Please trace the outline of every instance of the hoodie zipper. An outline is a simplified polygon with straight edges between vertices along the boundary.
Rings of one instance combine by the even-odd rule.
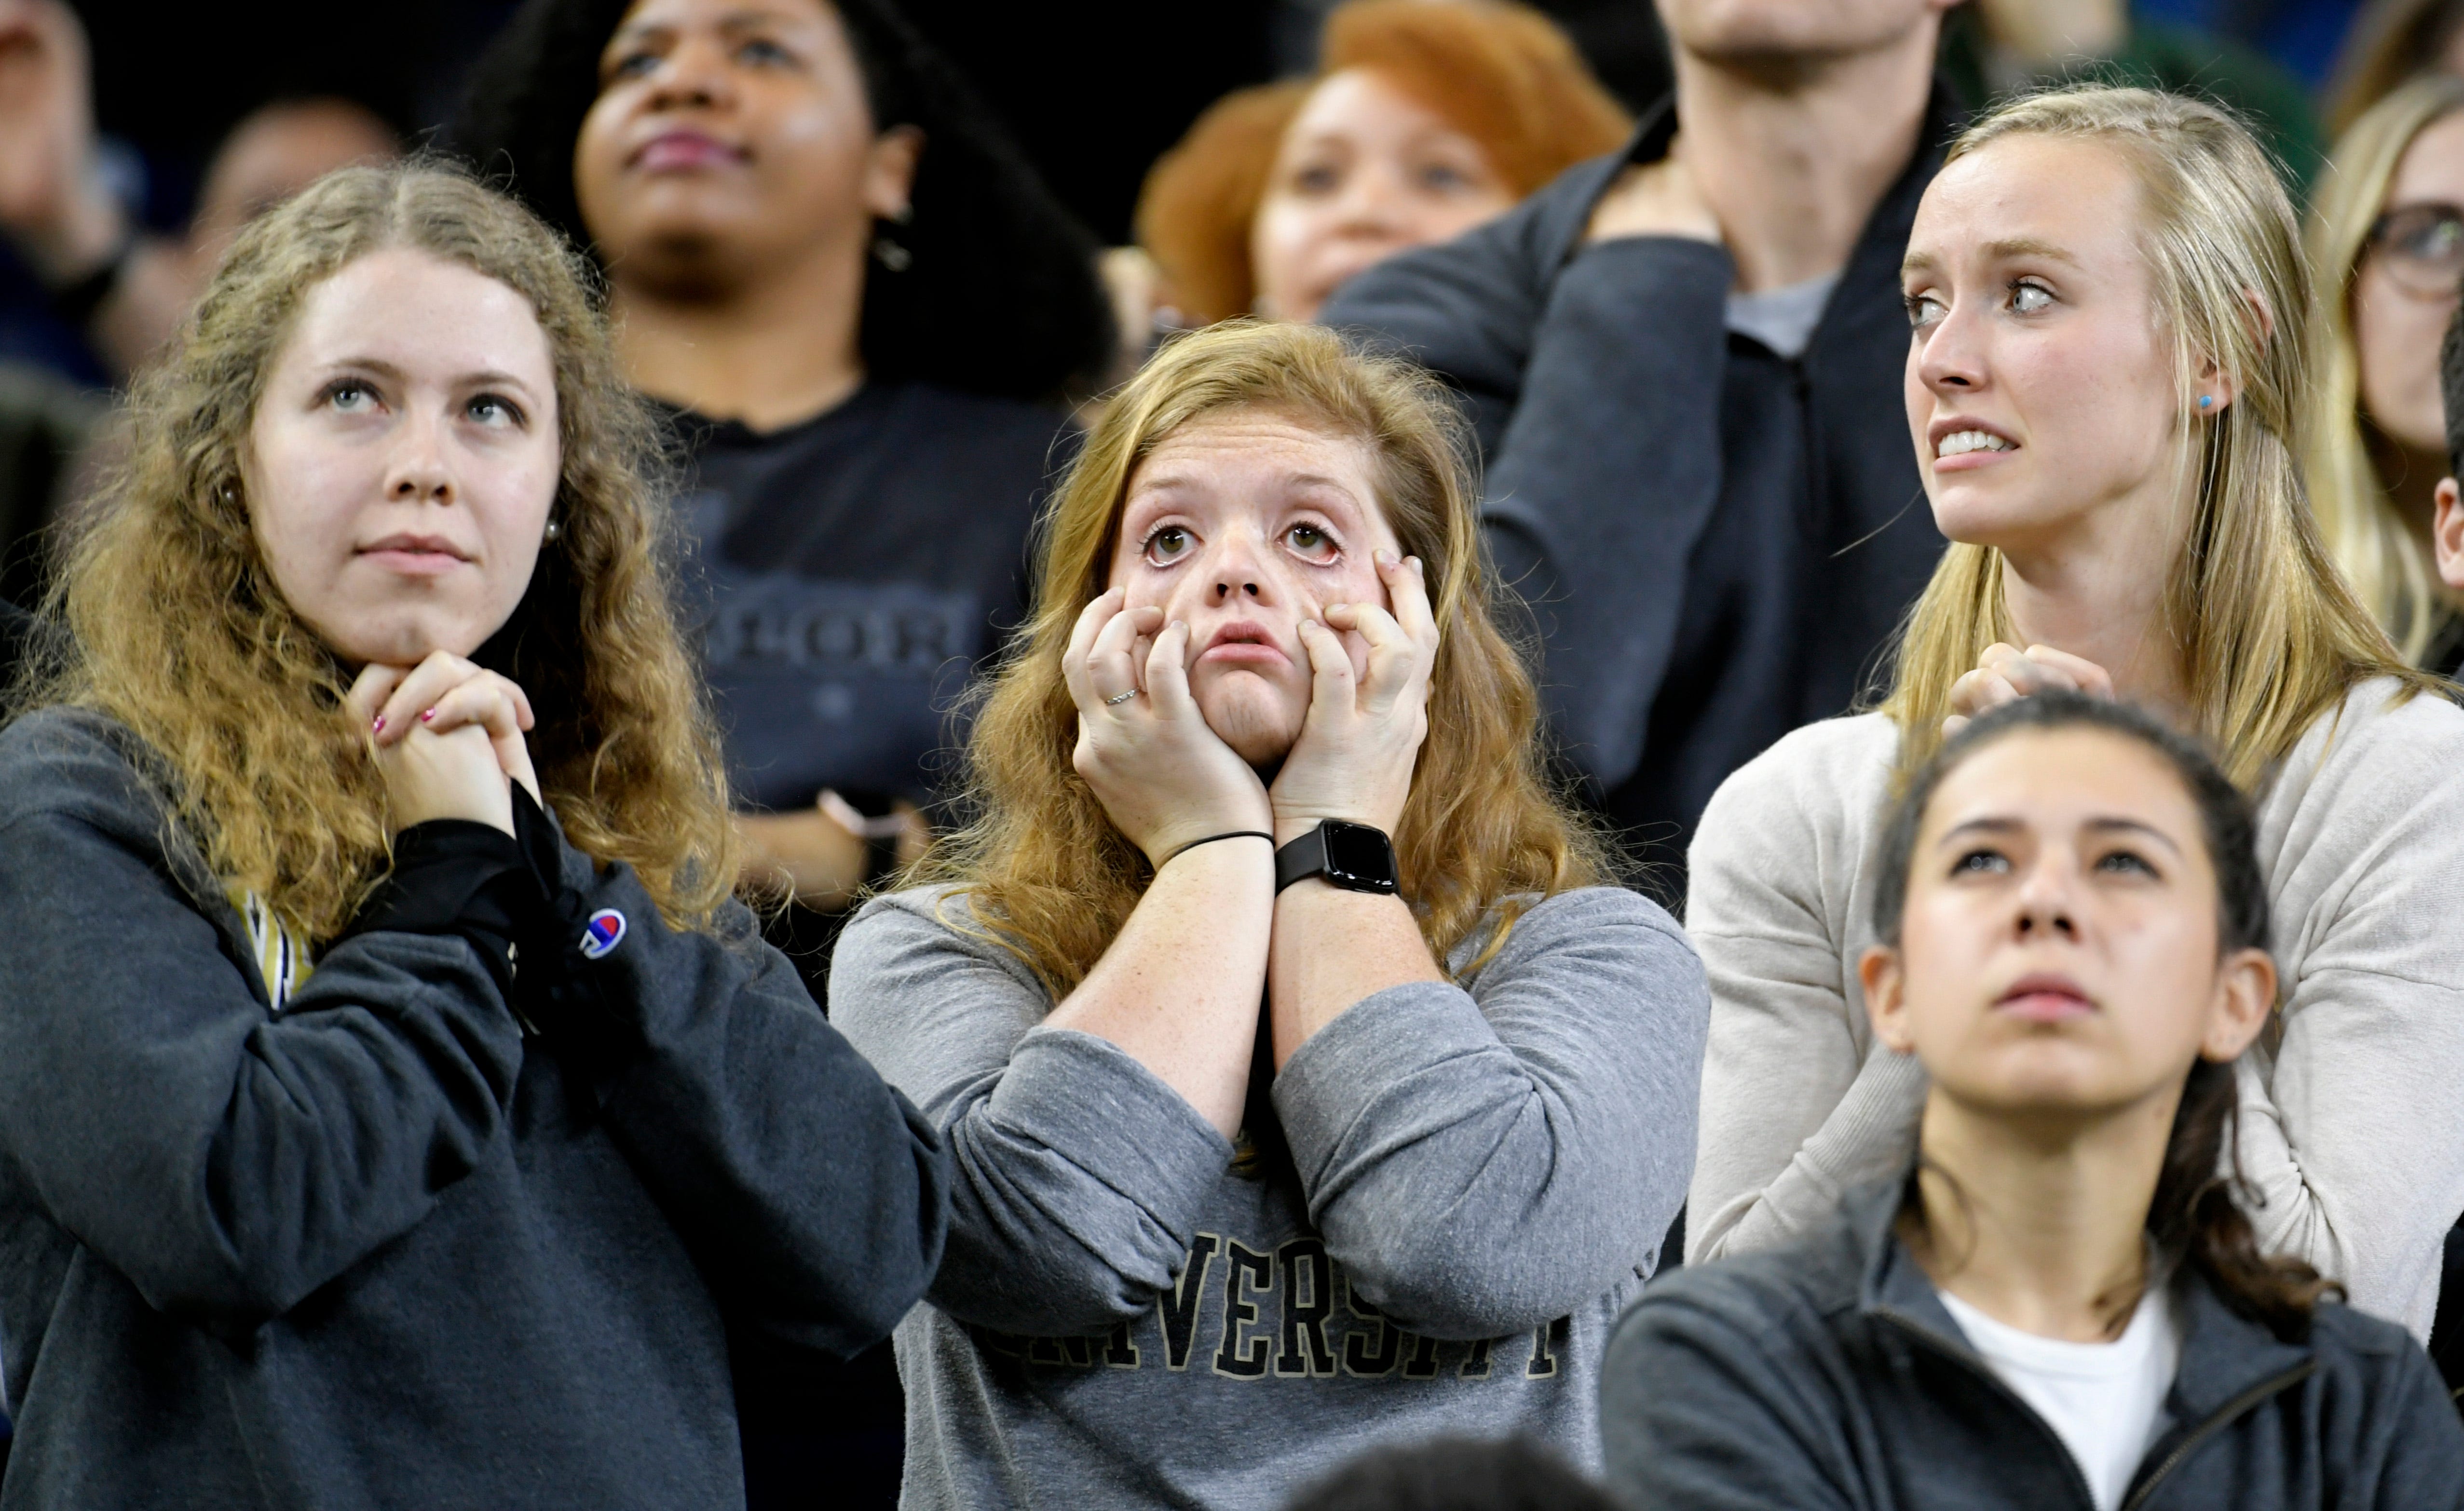
[[[1968,1370],[1987,1387],[2000,1393],[2038,1428],[2040,1434],[2057,1450],[2057,1457],[2068,1474],[2078,1497],[2078,1504],[2093,1509],[2097,1500],[2069,1446],[2040,1414],[1971,1354],[1951,1347],[1923,1322],[1888,1306],[1876,1306],[1873,1313],[1893,1323],[1926,1348]]]
[[[2160,1483],[2209,1437],[2272,1395],[2312,1375],[2319,1367],[2315,1357],[2250,1389],[2226,1403],[2183,1439],[2123,1501],[2120,1511],[2135,1511],[2144,1506]]]

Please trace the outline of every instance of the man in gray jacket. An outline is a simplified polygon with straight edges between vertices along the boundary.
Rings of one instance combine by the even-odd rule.
[[[1942,0],[1661,0],[1676,63],[1676,95],[1648,115],[1626,151],[1574,168],[1516,211],[1452,243],[1391,258],[1343,287],[1320,319],[1431,365],[1465,395],[1488,456],[1486,532],[1502,574],[1532,603],[1547,650],[1543,683],[1565,753],[1607,814],[1675,875],[1696,819],[1722,778],[1793,727],[1846,711],[1943,546],[1924,505],[1900,390],[1908,339],[1897,274],[1913,214],[1956,121],[1945,98],[1929,92]]]

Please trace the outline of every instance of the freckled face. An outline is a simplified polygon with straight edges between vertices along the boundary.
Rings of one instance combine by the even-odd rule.
[[[1921,473],[1939,529],[1953,540],[2021,552],[2084,527],[2147,533],[2147,550],[2167,549],[2183,431],[2170,348],[2159,320],[2152,274],[2137,238],[2143,215],[2137,180],[2119,155],[2096,143],[2020,134],[1999,140],[1943,169],[1922,201],[1902,277],[1914,332],[1905,372],[1905,402]]]
[[[1310,699],[1311,670],[1297,626],[1338,602],[1390,605],[1371,553],[1401,550],[1375,499],[1374,455],[1363,442],[1334,438],[1272,411],[1234,410],[1192,420],[1157,444],[1131,477],[1107,584],[1125,589],[1128,608],[1153,604],[1191,626],[1189,673],[1194,697],[1211,728],[1246,760],[1261,765],[1281,759],[1299,735]],[[1343,635],[1358,675],[1365,671],[1366,646],[1355,633]]]

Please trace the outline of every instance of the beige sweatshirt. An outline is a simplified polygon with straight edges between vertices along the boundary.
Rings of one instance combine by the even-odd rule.
[[[2251,1214],[2263,1249],[2299,1256],[2347,1285],[2353,1303],[2428,1335],[2437,1303],[2443,1237],[2464,1210],[2464,710],[2429,695],[2394,706],[2392,679],[2365,684],[2305,734],[2261,793],[2256,839],[2273,908],[2274,950],[2282,984],[2283,1040],[2273,1057],[2255,1046],[2240,1062],[2239,1161],[2264,1203]],[[1794,732],[1729,778],[1709,803],[1691,849],[1687,928],[1709,972],[1713,996],[1696,1169],[1689,1195],[1687,1262],[1780,1245],[1809,1232],[1852,1187],[1900,1172],[1912,1154],[1926,1081],[1921,1066],[1874,1039],[1858,982],[1857,959],[1875,939],[1869,917],[1897,731],[1881,714],[1828,720]]]

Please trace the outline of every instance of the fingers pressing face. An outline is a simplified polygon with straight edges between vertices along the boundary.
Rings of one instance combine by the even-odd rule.
[[[1214,731],[1253,765],[1279,759],[1297,737],[1309,710],[1311,666],[1298,627],[1303,619],[1323,623],[1328,605],[1359,602],[1393,610],[1374,559],[1375,551],[1400,552],[1375,500],[1374,455],[1362,442],[1331,438],[1275,411],[1233,410],[1206,416],[1183,426],[1155,446],[1131,477],[1107,583],[1124,591],[1127,606],[1160,609],[1159,623],[1185,621],[1190,627],[1187,660],[1192,695]],[[1344,636],[1357,668],[1366,668],[1367,643],[1354,632]]]
[[[1997,140],[1945,168],[1923,199],[1903,267],[1903,287],[1913,330],[1903,386],[1912,437],[1937,524],[1949,538],[2022,553],[2084,526],[2095,515],[2116,516],[2148,537],[2145,549],[2168,556],[2176,511],[2168,506],[2185,484],[2179,447],[2187,426],[2148,264],[2138,241],[2142,196],[2132,169],[2117,152],[2095,142],[2020,134]],[[2214,386],[2209,415],[2232,402],[2229,389]]]
[[[575,190],[585,222],[618,279],[707,289],[797,264],[820,242],[861,249],[869,243],[872,217],[903,214],[922,142],[911,129],[878,132],[844,22],[825,0],[642,0],[628,11],[601,54],[601,93],[583,124],[574,158]]]
[[[508,620],[528,586],[559,482],[561,460],[555,375],[547,339],[525,297],[476,271],[417,252],[389,249],[361,257],[308,292],[291,337],[274,361],[253,422],[244,471],[245,501],[259,546],[283,595],[330,647],[348,661],[415,665],[438,649],[467,656]]]
[[[1308,321],[1344,279],[1402,250],[1450,239],[1511,208],[1516,196],[1495,171],[1481,143],[1373,71],[1351,68],[1318,83],[1287,131],[1251,230],[1261,313],[1279,318]]]
[[[2094,1114],[2173,1094],[2195,1058],[2231,1059],[2255,1036],[2274,999],[2274,970],[2259,950],[2220,958],[2217,887],[2196,803],[2166,760],[2136,741],[2105,731],[2076,729],[2008,734],[1968,758],[1946,777],[1928,803],[1913,855],[1899,950],[1872,952],[1863,977],[1878,1033],[1893,1047],[1915,1053],[1943,1092],[1972,1106],[2003,1112]]]

